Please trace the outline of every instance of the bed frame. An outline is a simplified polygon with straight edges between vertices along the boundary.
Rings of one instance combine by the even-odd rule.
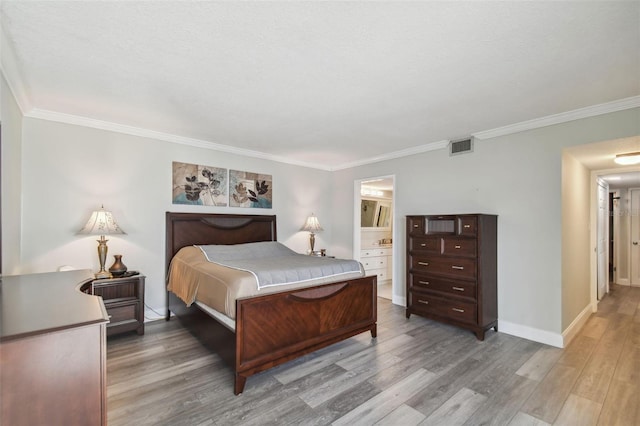
[[[236,300],[236,329],[234,333],[207,314],[194,303],[189,308],[169,290],[167,301],[167,321],[172,311],[184,325],[207,346],[214,350],[235,370],[234,394],[243,393],[246,380],[249,376],[369,330],[375,339],[377,331],[377,284],[375,275],[301,289]],[[181,247],[197,244],[235,244],[264,241],[276,241],[276,217],[263,215],[179,213],[166,212],[166,256],[167,268],[172,258]]]

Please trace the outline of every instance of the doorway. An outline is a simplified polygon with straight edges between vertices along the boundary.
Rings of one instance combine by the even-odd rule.
[[[631,230],[630,239],[631,243],[630,248],[630,285],[633,286],[640,287],[640,188],[630,189],[630,197],[631,201],[630,208],[630,216]]]
[[[378,284],[378,297],[386,298],[393,301],[395,292],[394,287],[396,283],[394,276],[395,267],[394,244],[396,227],[395,222],[395,202],[394,198],[395,176],[384,176],[372,177],[355,181],[354,188],[354,252],[353,257],[361,262],[367,275],[376,275]]]
[[[614,173],[598,176],[608,184],[609,189],[608,194],[607,247],[609,264],[607,277],[609,282],[624,286],[640,286],[640,171]],[[598,229],[601,225],[600,221],[597,221]]]

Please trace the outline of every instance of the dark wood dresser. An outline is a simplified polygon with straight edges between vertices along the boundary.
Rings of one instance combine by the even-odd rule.
[[[407,302],[406,317],[415,314],[468,329],[474,332],[479,340],[484,340],[485,331],[491,328],[498,329],[497,300],[497,216],[482,214],[463,214],[459,215],[423,215],[407,216],[406,222],[407,238],[407,264],[406,268]]]
[[[82,293],[80,287],[94,278],[90,271],[71,271],[1,277],[0,306],[1,327],[0,340],[0,425],[106,425],[106,326],[108,319],[102,298]]]

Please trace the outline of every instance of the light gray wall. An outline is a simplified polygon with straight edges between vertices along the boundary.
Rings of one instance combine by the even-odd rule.
[[[66,264],[97,270],[96,244],[92,237],[79,237],[74,234],[85,222],[90,212],[102,204],[113,212],[128,235],[111,238],[109,255],[120,253],[130,269],[139,269],[148,276],[147,303],[158,311],[164,308],[164,211],[203,211],[235,213],[278,214],[278,238],[298,252],[307,250],[308,235],[298,230],[311,211],[318,216],[325,231],[317,236],[317,248],[328,248],[332,255],[347,257],[353,254],[354,180],[375,176],[396,175],[395,226],[398,232],[394,246],[397,267],[394,279],[404,283],[404,217],[409,214],[476,212],[499,214],[499,315],[503,330],[544,342],[560,334],[583,299],[589,284],[566,283],[562,247],[562,151],[564,147],[621,138],[640,134],[638,108],[477,142],[473,154],[450,157],[444,149],[331,173],[227,153],[77,126],[21,117],[17,105],[4,94],[2,106],[14,112],[15,117],[8,120],[3,110],[3,132],[13,132],[11,161],[16,167],[7,169],[3,150],[3,215],[5,207],[5,183],[19,184],[21,189],[6,202],[11,214],[3,218],[3,247],[7,246],[17,255],[9,264],[14,273],[44,272]],[[171,204],[171,161],[179,161],[272,174],[274,182],[274,208],[268,210],[181,206]],[[565,306],[564,299],[577,296],[576,305]],[[404,290],[401,284],[397,296],[404,297]]]
[[[562,281],[562,330],[566,329],[590,303],[591,244],[590,240],[591,200],[591,174],[589,170],[571,155],[564,153],[562,164]]]
[[[14,274],[18,272],[20,264],[21,238],[20,232],[21,228],[21,164],[22,114],[3,76],[0,72],[0,118],[2,122],[2,162],[1,167],[2,183],[2,272],[6,275]]]
[[[299,231],[308,215],[314,211],[325,231],[317,235],[316,247],[325,248],[332,239],[331,206],[327,201],[331,183],[329,172],[290,165],[90,128],[25,117],[22,147],[23,164],[22,171],[22,254],[19,273],[52,271],[62,265],[98,270],[96,237],[74,235],[84,224],[92,211],[102,204],[114,213],[116,220],[128,235],[110,237],[107,267],[113,262],[112,254],[122,254],[124,263],[132,270],[139,270],[147,276],[146,303],[156,311],[163,312],[165,301],[164,277],[165,211],[189,211],[222,213],[277,214],[278,239],[296,251],[303,252],[308,248],[308,233]],[[176,205],[171,202],[172,178],[172,161],[200,164],[268,174],[273,176],[273,209],[257,209]]]
[[[395,225],[400,232],[395,241],[394,252],[397,267],[393,279],[403,284],[394,286],[397,297],[404,298],[405,266],[404,216],[411,214],[492,213],[499,215],[498,246],[498,291],[500,324],[503,330],[537,340],[558,343],[565,323],[562,317],[563,301],[562,260],[562,151],[564,147],[620,138],[640,134],[640,109],[633,109],[490,139],[476,141],[474,153],[450,157],[444,149],[335,172],[333,203],[346,209],[336,209],[333,218],[334,244],[346,253],[353,244],[353,180],[391,174],[396,176]],[[581,304],[589,285],[588,280],[579,291]]]

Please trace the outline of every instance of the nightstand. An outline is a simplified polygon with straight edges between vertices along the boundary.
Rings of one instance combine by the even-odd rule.
[[[93,280],[91,284],[91,293],[102,297],[105,307],[110,318],[110,322],[107,326],[107,336],[129,331],[135,331],[140,335],[144,335],[144,296],[145,276],[141,275],[130,276],[130,277]]]

